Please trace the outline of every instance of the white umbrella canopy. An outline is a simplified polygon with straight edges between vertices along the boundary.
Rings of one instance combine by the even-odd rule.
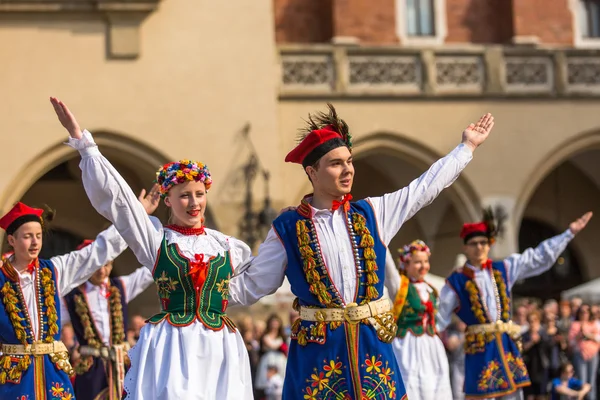
[[[581,297],[584,302],[595,303],[600,302],[600,278],[598,278],[593,280],[577,286],[562,292],[560,296],[564,299],[569,299],[573,297]]]

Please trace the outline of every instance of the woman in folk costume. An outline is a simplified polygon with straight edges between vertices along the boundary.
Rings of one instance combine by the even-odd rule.
[[[275,220],[265,242],[261,246],[257,256],[233,278],[230,287],[230,300],[237,304],[252,304],[260,298],[277,290],[286,275],[297,298],[295,305],[301,316],[293,325],[283,393],[283,399],[405,399],[404,385],[391,345],[396,329],[391,302],[382,296],[385,278],[387,246],[405,221],[434,200],[442,190],[453,182],[471,159],[473,150],[486,139],[493,125],[493,118],[489,114],[463,132],[463,142],[448,155],[432,165],[428,171],[404,188],[392,193],[350,203],[354,171],[348,125],[338,118],[333,106],[329,105],[329,113],[310,117],[308,131],[298,146],[287,155],[286,161],[301,164],[313,185],[314,193],[305,197],[297,208],[283,213]]]
[[[438,329],[443,331],[449,323],[453,312],[467,325],[465,340],[465,381],[464,390],[467,399],[523,399],[522,387],[530,385],[528,373],[516,342],[520,335],[521,328],[512,322],[511,289],[517,281],[539,275],[550,269],[571,240],[585,227],[592,216],[591,211],[573,222],[565,232],[543,242],[534,249],[530,248],[519,254],[514,254],[503,260],[493,261],[487,257],[500,228],[490,209],[485,212],[484,222],[464,225],[460,235],[464,242],[463,250],[468,262],[465,265],[451,273],[440,293],[440,303],[438,315]]]
[[[252,254],[249,247],[241,241],[204,227],[204,215],[207,203],[207,193],[213,181],[206,166],[198,162],[186,160],[166,164],[158,171],[157,179],[164,202],[172,214],[172,224],[163,226],[158,219],[148,216],[125,181],[100,152],[89,131],[82,132],[74,117],[63,103],[52,97],[51,101],[60,121],[70,134],[69,144],[80,152],[83,183],[90,200],[99,213],[113,222],[142,265],[152,270],[163,310],[149,319],[149,323],[142,328],[139,340],[130,353],[131,367],[125,378],[126,398],[139,400],[194,399],[252,399],[252,385],[248,354],[241,336],[225,313],[228,302],[228,284],[235,268]]]
[[[394,299],[394,317],[397,321],[398,329],[392,346],[402,374],[407,393],[408,399],[433,400],[452,400],[448,360],[443,343],[437,334],[435,317],[438,305],[438,292],[423,279],[430,270],[429,258],[431,254],[428,246],[422,240],[417,240],[399,249],[400,267],[400,279],[393,289],[389,284],[390,298]]]
[[[63,324],[68,322],[72,324],[79,344],[77,351],[81,357],[73,365],[76,375],[74,386],[75,395],[80,399],[103,400],[112,400],[121,399],[126,368],[130,364],[126,354],[130,347],[125,336],[128,318],[128,303],[140,294],[154,282],[150,269],[143,267],[137,268],[132,274],[110,278],[113,265],[112,259],[90,277],[88,281],[71,291],[62,298],[61,320]],[[138,198],[149,216],[155,211],[159,203],[159,189],[156,184],[147,196],[144,189]],[[90,245],[92,241],[86,240],[77,247],[78,251]]]
[[[13,250],[12,255],[3,259],[0,274],[0,398],[5,399],[55,400],[62,399],[75,399],[69,376],[73,373],[66,347],[60,340],[61,327],[59,298],[84,282],[100,267],[126,249],[125,243],[113,226],[98,235],[95,241],[84,249],[46,260],[37,258],[42,246],[43,229],[48,220],[43,215],[43,211],[18,202],[0,221],[0,227],[6,231],[8,242]]]

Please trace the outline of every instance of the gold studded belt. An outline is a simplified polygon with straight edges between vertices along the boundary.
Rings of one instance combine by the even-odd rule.
[[[114,345],[97,348],[89,346],[79,346],[79,353],[83,356],[88,356],[97,357],[105,359],[109,359],[113,361],[117,361],[117,353],[119,349],[126,352],[130,349],[129,343],[124,343],[122,344]]]
[[[389,312],[392,308],[391,302],[386,297],[360,306],[355,303],[350,303],[344,308],[311,308],[300,306],[300,319],[307,321],[330,322],[347,322],[351,324],[356,324],[365,319]]]
[[[20,344],[0,344],[0,350],[3,354],[14,355],[34,355],[34,356],[58,353],[67,352],[67,348],[62,341],[55,341],[50,343],[42,342],[37,341],[31,344],[24,345]]]
[[[518,324],[514,324],[512,320],[506,322],[500,320],[494,323],[472,325],[467,327],[467,334],[497,333],[506,333],[514,339],[518,338],[521,333],[521,328]]]

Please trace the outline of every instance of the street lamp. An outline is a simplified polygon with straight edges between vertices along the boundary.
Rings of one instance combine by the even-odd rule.
[[[248,142],[251,153],[247,163],[242,168],[244,169],[245,187],[244,214],[239,224],[240,234],[241,239],[253,249],[257,241],[264,239],[273,221],[277,215],[276,211],[271,206],[271,202],[269,188],[270,173],[261,167],[257,154],[249,136],[249,126],[242,134]],[[262,210],[258,213],[253,210],[253,185],[259,171],[260,171],[265,184],[264,201]]]

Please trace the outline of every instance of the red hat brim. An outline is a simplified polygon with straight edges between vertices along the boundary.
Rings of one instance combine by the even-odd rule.
[[[286,155],[285,162],[302,164],[305,158],[314,150],[321,145],[333,139],[341,139],[342,137],[339,133],[327,128],[311,131],[295,148]]]
[[[30,215],[35,216],[39,218],[41,224],[41,217],[44,211],[40,209],[33,208],[26,205],[24,203],[18,202],[11,210],[0,219],[0,227],[5,230],[8,230],[12,223],[18,219],[24,216]]]

